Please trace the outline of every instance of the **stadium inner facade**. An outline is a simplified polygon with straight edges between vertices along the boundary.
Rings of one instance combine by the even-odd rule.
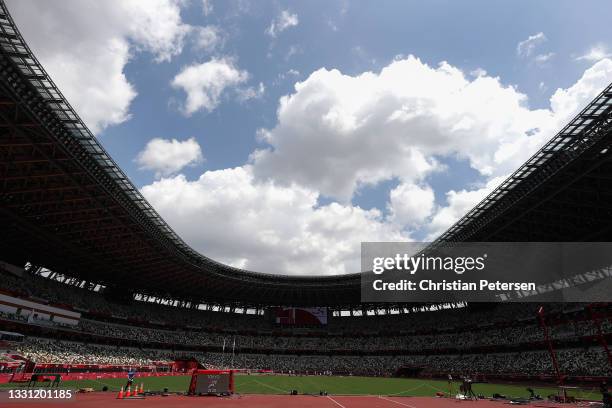
[[[3,358],[2,370],[13,373],[16,366],[39,371],[105,372],[136,366],[143,371],[172,371],[190,368],[183,362],[196,361],[205,366],[286,372],[389,376],[404,374],[424,376],[469,375],[482,378],[558,380],[548,349],[553,345],[565,381],[599,381],[612,376],[612,362],[607,344],[612,338],[612,309],[611,305],[546,304],[546,316],[538,320],[536,304],[364,304],[360,302],[360,274],[321,277],[272,275],[233,268],[203,256],[185,244],[146,201],[80,119],[24,42],[4,2],[0,2],[0,306],[0,329],[10,338],[12,332],[25,335]],[[438,238],[437,242],[612,241],[612,86],[606,88],[552,139],[491,194]],[[325,324],[303,324],[292,317],[299,310],[325,309]],[[548,328],[550,343],[543,338],[542,320]]]

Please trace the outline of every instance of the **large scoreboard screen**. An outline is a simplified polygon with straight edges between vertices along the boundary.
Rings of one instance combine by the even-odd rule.
[[[231,370],[198,370],[193,373],[189,389],[189,395],[230,394],[234,392],[233,373]]]
[[[300,308],[298,307],[278,307],[272,309],[272,311],[275,323],[282,325],[327,325],[327,308],[323,307]]]

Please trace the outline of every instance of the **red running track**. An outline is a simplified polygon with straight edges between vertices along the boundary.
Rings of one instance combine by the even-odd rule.
[[[508,401],[494,401],[486,400],[470,401],[428,397],[398,397],[376,396],[311,396],[301,395],[297,396],[281,395],[248,395],[223,398],[219,397],[195,397],[171,395],[166,397],[158,396],[149,396],[144,399],[134,400],[122,400],[116,399],[114,394],[110,393],[94,392],[96,393],[77,394],[76,399],[68,401],[21,401],[13,403],[2,403],[3,408],[39,408],[68,407],[72,406],[76,408],[171,408],[194,408],[198,407],[217,408],[347,408],[504,408],[504,404],[508,406]],[[540,401],[528,405],[534,408],[538,407],[555,408],[561,405]]]

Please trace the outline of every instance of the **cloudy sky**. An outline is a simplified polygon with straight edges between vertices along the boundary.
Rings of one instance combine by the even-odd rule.
[[[154,207],[185,240],[203,254],[238,267],[269,273],[310,274],[358,272],[360,241],[432,240],[458,219],[545,142],[612,79],[612,31],[608,20],[612,7],[608,0],[588,1],[589,23],[584,22],[582,1],[459,2],[455,1],[319,1],[297,2],[230,0],[7,0],[8,6],[29,45],[85,122]]]

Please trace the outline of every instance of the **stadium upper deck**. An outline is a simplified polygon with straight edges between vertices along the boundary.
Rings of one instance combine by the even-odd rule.
[[[0,1],[0,226],[0,260],[21,266],[27,262],[72,276],[90,284],[100,283],[116,291],[136,289],[142,293],[229,305],[349,305],[359,303],[359,275],[308,277],[275,276],[237,269],[214,261],[194,251],[171,229],[147,202],[100,145],[53,83],[21,36],[4,3]],[[612,233],[612,170],[610,146],[612,142],[612,86],[609,86],[557,135],[488,197],[440,237],[438,241],[610,241]]]

